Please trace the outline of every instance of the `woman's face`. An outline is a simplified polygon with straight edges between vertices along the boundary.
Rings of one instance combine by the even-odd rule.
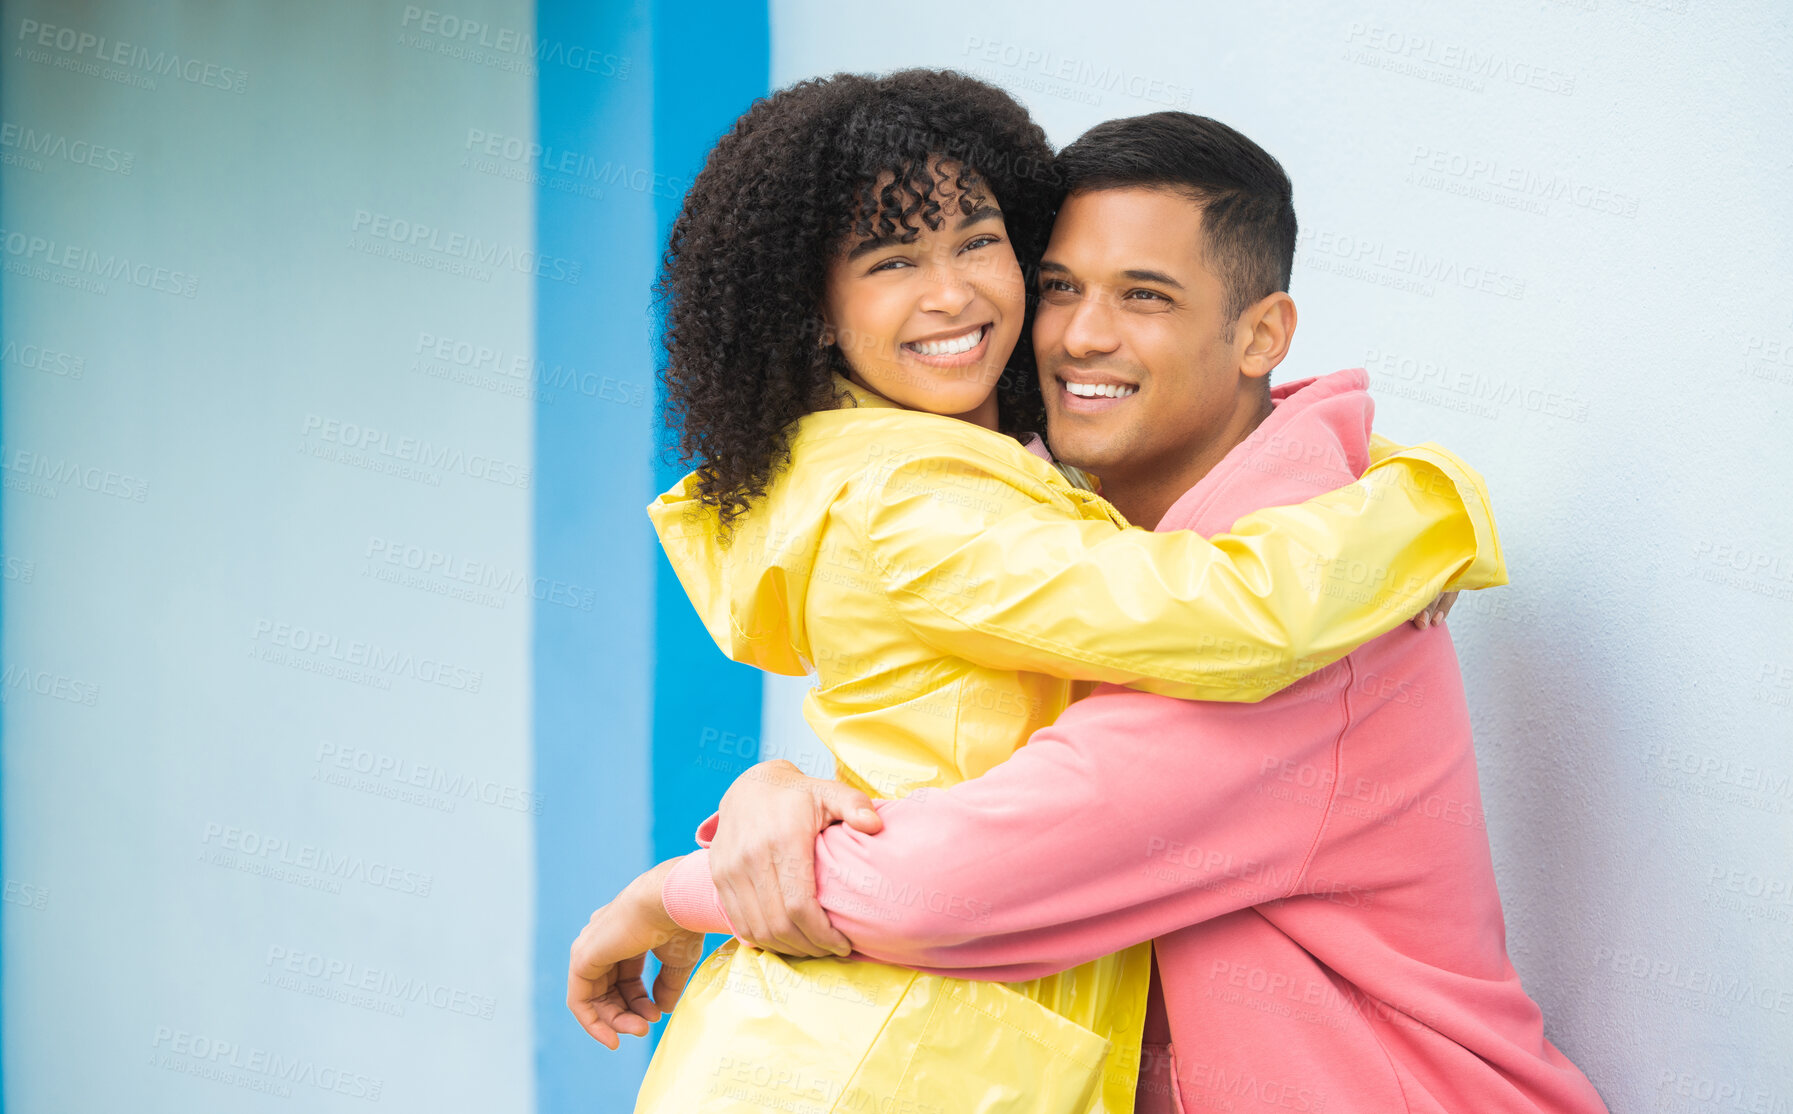
[[[954,178],[959,167],[941,159],[933,164],[941,228],[932,231],[921,220],[919,235],[912,241],[887,240],[849,241],[830,262],[824,300],[824,325],[852,368],[851,380],[906,408],[962,418],[994,430],[997,425],[996,384],[1018,340],[1024,317],[1024,283],[999,207],[979,181],[969,181],[970,212],[963,212]],[[893,177],[887,173],[875,188],[882,189]]]

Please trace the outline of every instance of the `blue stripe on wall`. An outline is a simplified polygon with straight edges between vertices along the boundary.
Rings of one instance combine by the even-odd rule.
[[[535,407],[534,568],[538,590],[559,584],[594,590],[593,610],[563,606],[555,593],[537,590],[532,641],[534,785],[545,801],[537,821],[533,992],[538,1111],[631,1112],[649,1047],[630,1037],[613,1053],[581,1031],[564,1004],[568,947],[591,913],[654,860],[648,836],[652,782],[649,745],[653,690],[653,538],[643,509],[652,497],[655,406],[648,306],[658,250],[651,185],[653,84],[649,1],[593,4],[583,0],[541,0],[537,10],[539,183],[535,193],[538,255],[580,263],[577,283],[549,276],[566,268],[542,266],[536,286],[536,356],[553,386],[542,386]],[[597,177],[557,172],[567,166],[590,167]]]
[[[760,704],[759,673],[725,660],[706,634],[653,538],[643,508],[682,473],[664,452],[651,286],[683,190],[715,139],[767,87],[769,32],[765,3],[661,3],[651,0],[597,6],[576,0],[539,0],[537,42],[564,47],[557,57],[608,55],[627,64],[540,65],[537,81],[542,168],[567,155],[605,168],[601,199],[565,190],[546,172],[536,192],[538,253],[584,262],[577,285],[546,277],[537,282],[536,355],[546,369],[571,368],[624,384],[595,399],[575,391],[543,391],[536,404],[534,541],[536,581],[600,587],[596,610],[587,613],[538,598],[533,636],[534,785],[546,800],[537,824],[534,989],[537,1107],[541,1111],[630,1111],[652,1044],[628,1039],[612,1054],[576,1026],[564,1004],[567,947],[592,910],[652,863],[691,849],[691,833],[740,770],[756,760]]]
[[[761,674],[724,658],[705,630],[663,554],[656,551],[655,617],[656,643],[653,716],[653,848],[656,862],[692,849],[694,829],[713,809],[738,772],[757,762],[761,709]],[[674,187],[655,192],[656,227],[660,245],[665,245],[682,200],[683,187],[696,174],[713,144],[767,88],[769,68],[769,18],[764,0],[655,0],[653,65],[655,169]],[[667,451],[656,456],[656,484],[665,491],[685,472]],[[724,937],[708,937],[706,951],[721,943]],[[664,1023],[652,1031],[656,1042]]]
[[[5,1083],[4,1061],[4,1010],[0,1008],[0,1112],[4,1107]],[[0,386],[0,445],[12,444],[5,431],[4,389]],[[0,771],[5,770],[5,757],[4,712],[0,710]],[[0,647],[4,647],[4,580],[0,580]],[[4,903],[0,902],[0,941],[6,940]],[[0,821],[0,863],[4,863],[4,824]],[[0,524],[4,524],[4,506],[3,485],[0,485]],[[3,525],[0,525],[0,560],[5,560]],[[0,809],[4,808],[4,777],[0,772]],[[4,1002],[4,979],[0,975],[0,1003]],[[0,291],[4,291],[4,279],[0,276]],[[4,666],[4,656],[0,653],[0,666]],[[0,961],[0,972],[4,971],[4,963]],[[0,298],[0,307],[5,304]]]

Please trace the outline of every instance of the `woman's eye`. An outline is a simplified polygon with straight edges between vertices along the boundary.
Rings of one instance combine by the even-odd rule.
[[[890,269],[907,266],[909,265],[909,261],[901,258],[894,258],[883,261],[872,267],[868,273],[876,273]]]
[[[995,236],[979,236],[966,245],[965,250],[975,250],[1001,241]]]

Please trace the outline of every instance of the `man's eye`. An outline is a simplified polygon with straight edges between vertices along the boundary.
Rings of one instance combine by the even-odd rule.
[[[1074,289],[1069,283],[1062,280],[1049,280],[1042,281],[1041,288],[1041,292],[1070,292]]]
[[[1148,290],[1134,290],[1128,292],[1127,297],[1130,298],[1138,297],[1143,300],[1150,299],[1155,299],[1163,301],[1170,301],[1167,297],[1157,292]]]

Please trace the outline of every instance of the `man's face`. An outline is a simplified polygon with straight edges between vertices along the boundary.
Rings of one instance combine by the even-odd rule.
[[[1048,438],[1055,457],[1109,480],[1180,472],[1202,447],[1223,434],[1240,401],[1240,339],[1227,340],[1224,286],[1205,261],[1200,205],[1182,193],[1152,188],[1119,188],[1073,193],[1062,206],[1040,268],[1041,295],[1033,336],[1048,416]]]

